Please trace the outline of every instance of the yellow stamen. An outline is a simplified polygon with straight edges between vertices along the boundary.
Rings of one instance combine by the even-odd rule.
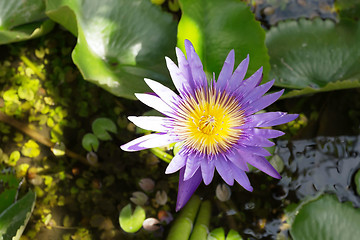
[[[217,91],[212,88],[207,89],[200,89],[195,92],[195,96],[186,96],[180,104],[178,114],[179,118],[175,123],[175,131],[181,139],[183,139],[184,145],[191,149],[196,150],[202,154],[213,155],[218,153],[225,152],[234,144],[237,142],[241,134],[241,129],[234,127],[238,127],[244,124],[244,116],[238,101],[233,97],[228,95],[224,92]]]

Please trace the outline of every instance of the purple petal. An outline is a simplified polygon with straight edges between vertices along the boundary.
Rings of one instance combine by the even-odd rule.
[[[290,115],[289,120],[291,121],[292,118],[296,119],[297,115],[298,114],[288,114],[285,112],[268,112],[264,113],[261,113],[252,115],[247,117],[246,119],[246,123],[241,126],[240,128],[244,129],[248,128],[257,127],[265,127],[277,125],[281,124],[281,121],[286,120],[288,120],[286,116]],[[277,123],[273,125],[269,125],[270,121],[272,123]],[[279,120],[281,119],[278,124],[278,118]],[[282,118],[285,117],[284,119]]]
[[[175,86],[179,93],[185,92],[184,91],[184,89],[188,89],[189,88],[189,84],[187,80],[189,78],[187,77],[186,76],[186,72],[182,72],[181,69],[179,69],[173,61],[167,57],[166,56],[166,61],[167,67],[169,71],[170,75]],[[184,56],[185,62],[186,60]],[[180,50],[179,51],[182,53]]]
[[[239,65],[231,77],[229,83],[229,88],[232,89],[236,89],[239,87],[243,80],[246,74],[248,68],[249,62],[249,55],[247,55],[247,56]]]
[[[225,61],[221,71],[218,78],[217,83],[217,87],[218,85],[219,89],[224,89],[227,85],[232,75],[234,66],[235,59],[235,55],[234,50],[231,50],[228,55]]]
[[[228,151],[225,156],[227,156],[225,157],[239,168],[244,171],[248,171],[249,169],[246,162],[245,157],[246,159],[246,155],[244,156],[239,153],[236,149],[231,150],[233,151]]]
[[[240,151],[252,154],[254,154],[262,156],[271,156],[271,154],[265,149],[261,147],[253,146],[244,145],[240,144],[237,144],[235,147]]]
[[[178,63],[179,68],[181,73],[185,79],[188,83],[189,85],[189,81],[191,77],[190,69],[189,64],[183,52],[178,48],[176,48],[176,52]]]
[[[284,90],[281,90],[281,91],[266,95],[254,102],[246,108],[244,110],[246,115],[250,115],[259,111],[265,108],[270,105],[274,102],[283,94]]]
[[[239,96],[243,96],[247,94],[252,91],[260,83],[262,79],[262,75],[263,67],[259,68],[254,74],[247,79],[245,79],[239,87],[235,90],[237,95]]]
[[[192,44],[189,40],[185,40],[185,47],[187,56],[187,60],[188,60],[191,73],[194,84],[193,89],[201,87],[202,88],[206,87],[207,85],[207,81],[205,73],[203,69],[203,65]]]
[[[192,195],[196,190],[202,181],[201,174],[200,168],[193,176],[193,177],[186,181],[184,181],[184,176],[185,168],[180,169],[179,179],[179,183],[177,199],[176,207],[176,211],[179,211],[188,201]]]
[[[272,142],[265,138],[264,137],[253,134],[252,129],[245,129],[247,130],[243,132],[240,140],[242,144],[250,146],[269,147],[271,147],[275,145],[276,144]]]
[[[220,154],[218,154],[215,158],[214,160],[215,166],[218,172],[223,179],[228,185],[232,186],[234,182],[234,179],[231,173],[231,169],[229,165],[229,161],[228,161]]]
[[[253,187],[252,187],[248,177],[244,171],[240,169],[235,165],[231,162],[229,164],[232,170],[232,174],[235,180],[243,187],[247,190],[251,192],[253,191]]]
[[[286,115],[285,115],[277,119],[275,119],[271,121],[270,121],[264,125],[260,126],[262,127],[266,127],[278,125],[282,124],[287,123],[294,120],[295,119],[300,115],[296,114],[288,114]]]
[[[247,159],[247,162],[258,169],[272,177],[279,179],[281,179],[281,177],[280,175],[266,159],[266,158],[261,156],[253,155],[251,158]]]
[[[276,80],[273,80],[266,83],[256,87],[253,91],[249,92],[248,95],[245,96],[243,102],[247,104],[251,104],[253,102],[257,100],[262,96],[271,88],[275,81]]]
[[[138,117],[134,116],[130,116],[127,118],[137,126],[143,129],[160,132],[166,132],[170,129],[166,126],[169,124],[169,119],[164,117],[152,116],[140,116]]]
[[[147,84],[163,101],[169,105],[171,104],[169,103],[177,103],[179,100],[179,98],[173,91],[159,83],[150,79],[145,78],[144,80]]]
[[[205,184],[206,185],[210,184],[213,178],[214,174],[215,167],[214,163],[214,159],[210,159],[204,158],[201,162],[201,171],[203,180]]]
[[[155,109],[156,110],[167,116],[174,117],[176,117],[177,116],[172,113],[173,112],[172,108],[158,97],[150,94],[140,94],[138,93],[134,95],[142,102],[148,106]]]
[[[184,180],[186,181],[192,177],[198,169],[200,166],[202,159],[194,154],[190,154],[192,155],[189,155],[186,161],[186,165],[185,169]]]
[[[252,130],[253,134],[264,137],[265,138],[276,138],[285,134],[284,132],[278,130],[268,129],[261,129],[253,128]]]
[[[161,133],[153,133],[155,134],[150,134],[140,137],[129,142],[121,146],[121,149],[125,151],[137,151],[146,149],[151,148],[163,146],[167,145],[171,143],[178,142],[179,140],[176,136],[172,136],[167,134]]]
[[[170,174],[175,172],[179,170],[185,166],[186,162],[186,156],[183,156],[182,151],[180,151],[180,152],[176,154],[170,162],[165,171],[165,174]]]

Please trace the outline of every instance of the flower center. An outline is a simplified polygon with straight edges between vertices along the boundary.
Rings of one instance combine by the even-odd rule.
[[[231,146],[237,142],[241,134],[241,129],[237,128],[243,124],[244,124],[244,116],[238,101],[233,97],[226,94],[226,92],[220,92],[212,88],[208,89],[200,89],[195,92],[195,96],[187,95],[179,105],[179,118],[175,123],[175,133],[183,140],[184,144],[189,149],[197,151],[201,154],[214,155],[222,152],[226,152]]]

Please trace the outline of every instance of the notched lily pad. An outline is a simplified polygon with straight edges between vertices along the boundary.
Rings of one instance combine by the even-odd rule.
[[[126,232],[130,233],[134,233],[138,231],[141,228],[146,216],[145,211],[141,206],[137,206],[134,211],[133,213],[131,209],[131,204],[128,204],[121,210],[119,218],[119,222],[122,229]]]
[[[110,134],[107,132],[117,133],[117,128],[114,122],[111,120],[107,118],[97,118],[92,124],[92,131],[94,132],[95,136],[101,140],[110,140],[112,139]]]
[[[330,20],[323,20],[319,19],[311,20],[301,19],[298,21],[288,21],[279,23],[277,27],[271,28],[266,37],[266,43],[269,50],[271,68],[270,77],[276,79],[275,85],[287,88],[300,89],[293,92],[289,92],[285,97],[295,96],[305,94],[349,88],[360,87],[360,68],[357,66],[360,61],[360,24],[348,20],[344,20],[338,24]]]
[[[97,137],[93,134],[91,133],[87,133],[87,134],[83,136],[82,143],[83,148],[87,150],[88,152],[97,151],[99,146],[99,141]]]

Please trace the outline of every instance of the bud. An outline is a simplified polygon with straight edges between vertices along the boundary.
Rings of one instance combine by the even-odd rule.
[[[145,193],[138,191],[139,192],[134,192],[132,193],[132,197],[130,198],[130,202],[131,201],[135,204],[141,206],[145,205],[146,201],[147,203],[148,197]]]
[[[146,192],[150,192],[154,189],[155,185],[155,182],[150,178],[144,178],[140,180],[139,183],[140,188]]]
[[[156,202],[160,205],[165,205],[166,203],[168,198],[167,193],[163,190],[161,191],[157,191],[156,194],[155,199],[156,197]]]
[[[231,196],[231,189],[225,184],[218,184],[216,190],[216,196],[220,201],[224,202],[229,200]]]
[[[159,229],[160,228],[159,223],[160,223],[158,219],[154,218],[148,218],[144,220],[143,224],[143,228],[148,231],[155,231]]]

